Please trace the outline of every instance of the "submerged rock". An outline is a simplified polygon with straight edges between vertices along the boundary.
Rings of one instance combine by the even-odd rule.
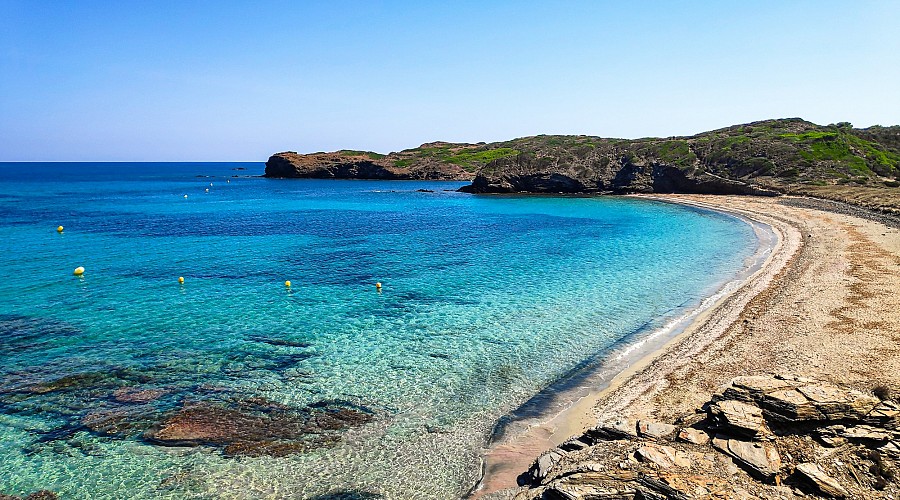
[[[22,497],[10,495],[0,494],[0,500],[55,500],[59,498],[57,494],[51,491],[47,490],[41,490]]]
[[[355,407],[351,408],[332,403],[295,410],[276,403],[260,400],[244,400],[227,406],[213,403],[198,403],[186,405],[146,431],[143,436],[147,441],[164,446],[190,446],[209,445],[223,448],[226,455],[268,455],[279,456],[333,444],[339,437],[338,432],[371,421],[373,415]]]
[[[113,437],[126,437],[139,435],[150,426],[158,415],[153,409],[145,407],[118,407],[93,410],[82,417],[81,424],[96,434]]]
[[[113,392],[113,397],[117,402],[128,403],[145,403],[154,401],[167,394],[171,391],[163,389],[144,389],[137,387],[121,387]]]

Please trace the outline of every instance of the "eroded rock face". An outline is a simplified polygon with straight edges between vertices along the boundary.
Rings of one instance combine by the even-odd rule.
[[[570,163],[558,161],[556,157],[540,157],[532,155],[523,155],[500,159],[480,170],[470,186],[465,186],[461,191],[475,193],[671,193],[676,192],[706,194],[742,194],[775,196],[775,192],[755,187],[745,182],[725,178],[692,169],[682,169],[654,157],[645,158],[629,156],[627,150],[620,151],[613,147],[605,154],[597,153],[592,157]]]
[[[868,416],[882,402],[876,397],[850,389],[842,389],[826,383],[816,382],[800,377],[774,377],[754,376],[737,378],[719,394],[713,396],[713,402],[728,400],[736,400],[755,404],[763,410],[768,420],[787,423],[835,421],[848,420],[861,420]],[[878,409],[890,409],[885,404]],[[880,410],[873,418],[881,416]]]
[[[271,156],[266,163],[264,176],[272,178],[358,179],[397,180],[470,180],[473,175],[455,164],[424,160],[412,163],[398,156],[392,155],[372,155],[343,152],[300,154],[293,152],[282,152]]]
[[[516,499],[559,498],[631,498],[670,499],[721,498],[725,499],[788,498],[784,493],[827,498],[887,498],[900,492],[900,431],[897,427],[900,407],[894,402],[830,384],[793,376],[737,377],[702,407],[705,418],[680,420],[695,423],[684,427],[648,421],[634,423],[614,417],[544,454],[519,480],[531,489],[520,491]]]

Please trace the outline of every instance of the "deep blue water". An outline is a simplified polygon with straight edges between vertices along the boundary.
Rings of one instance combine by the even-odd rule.
[[[468,489],[478,468],[478,453],[494,421],[583,361],[694,306],[742,270],[758,245],[752,227],[732,216],[664,203],[613,197],[476,196],[454,192],[460,182],[263,180],[261,163],[0,164],[0,249],[4,274],[0,292],[0,493],[19,494],[47,488],[72,498],[176,498],[296,498],[337,491],[373,492],[390,497],[453,497]],[[161,447],[144,439],[146,427],[187,405],[208,401],[228,406],[260,398],[294,409],[337,405],[365,410],[371,421],[333,432],[327,444],[284,456],[231,456],[218,447]],[[135,427],[105,434],[87,424],[100,415],[124,415]],[[146,402],[122,401],[116,394],[147,389],[163,395]],[[86,268],[82,277],[72,275],[78,265]]]

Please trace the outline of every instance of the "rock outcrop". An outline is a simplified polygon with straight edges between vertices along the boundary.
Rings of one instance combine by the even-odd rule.
[[[735,378],[698,411],[697,418],[687,417],[679,425],[617,419],[602,424],[543,454],[520,479],[520,485],[529,487],[519,492],[516,499],[569,499],[592,498],[627,499],[730,499],[814,497],[863,499],[896,498],[900,490],[898,464],[900,454],[900,406],[893,401],[797,376],[755,376]]]
[[[473,176],[472,172],[468,172],[458,165],[437,160],[412,162],[399,153],[384,156],[374,153],[352,152],[344,151],[327,153],[299,154],[295,152],[282,152],[271,156],[266,163],[264,177],[277,178],[357,179],[390,180],[470,180]]]

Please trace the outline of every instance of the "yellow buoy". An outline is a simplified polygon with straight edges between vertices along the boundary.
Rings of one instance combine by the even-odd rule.
[[[83,275],[85,271],[85,268],[80,266],[76,268],[75,268],[73,272],[74,275],[79,276]]]
[[[291,282],[290,280],[286,280],[288,281],[284,281],[286,282],[284,283],[286,287],[291,287]]]
[[[61,225],[57,227],[57,231],[58,233],[62,233],[64,229],[65,228]]]
[[[185,280],[184,281],[184,277],[179,277],[178,280],[179,283],[182,284],[183,284]]]
[[[375,283],[376,289],[380,290],[382,288],[382,284],[379,282]]]

